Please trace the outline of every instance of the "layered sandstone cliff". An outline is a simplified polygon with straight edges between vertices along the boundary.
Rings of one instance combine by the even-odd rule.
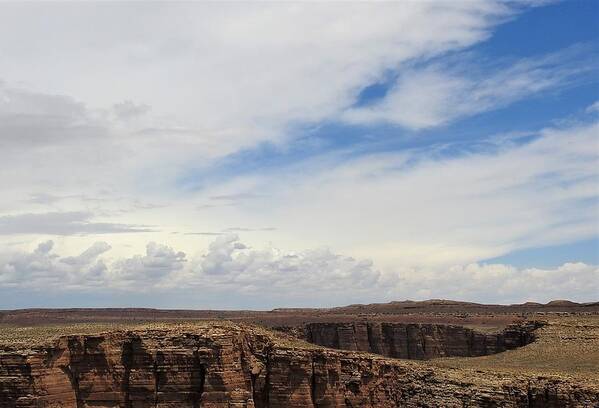
[[[539,322],[527,322],[509,325],[504,330],[494,333],[483,333],[470,328],[454,325],[432,324],[364,322],[347,323],[310,323],[298,328],[279,328],[311,343],[327,347],[345,350],[370,352],[389,357],[408,359],[426,359],[442,357],[469,357],[493,354],[527,345],[534,340],[534,331],[543,324]]]
[[[469,406],[536,407],[595,406],[599,403],[599,389],[553,378],[521,377],[492,374],[463,373],[431,367],[422,363],[387,359],[370,354],[324,349],[283,337],[259,329],[229,325],[210,325],[205,327],[127,331],[81,336],[63,336],[51,344],[26,350],[6,348],[0,352],[0,407],[122,407],[126,408],[159,407],[362,407]]]

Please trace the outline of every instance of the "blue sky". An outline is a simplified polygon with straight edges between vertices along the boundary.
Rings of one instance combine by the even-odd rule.
[[[3,144],[1,178],[7,198],[0,208],[0,308],[39,306],[124,306],[254,308],[301,305],[310,306],[429,297],[491,302],[545,301],[557,297],[591,302],[599,290],[598,118],[599,113],[599,3],[594,1],[498,2],[490,1],[354,5],[340,9],[340,4],[147,4],[138,22],[129,23],[138,10],[126,4],[48,5],[1,5],[0,34],[0,128]],[[105,32],[91,31],[85,22],[91,19],[112,28]],[[264,291],[274,285],[278,292],[264,297]],[[19,38],[21,46],[1,38]]]
[[[583,51],[573,53],[574,59],[567,62],[576,65],[578,60],[590,68],[585,72],[574,76],[563,86],[528,96],[506,106],[457,120],[445,126],[415,131],[391,124],[373,125],[349,125],[335,120],[291,125],[289,131],[296,137],[291,143],[283,146],[271,143],[264,143],[255,148],[245,149],[224,158],[208,172],[222,178],[239,172],[260,171],[266,168],[283,166],[324,152],[354,148],[360,151],[385,151],[427,146],[444,143],[456,145],[456,152],[473,147],[479,148],[478,142],[491,136],[512,132],[534,132],[554,122],[586,116],[585,110],[599,99],[599,29],[595,21],[599,15],[599,4],[592,1],[566,1],[530,9],[522,8],[522,12],[496,28],[490,38],[467,49],[468,59],[486,62],[490,66],[497,64],[508,66],[519,58],[533,58],[572,47],[584,47]],[[365,85],[356,98],[354,106],[364,106],[381,99],[395,83],[398,73],[390,70],[382,75],[381,81]],[[184,176],[181,181],[183,186],[192,186],[206,175],[193,172]],[[461,50],[455,58],[459,60],[465,55]],[[452,56],[442,55],[437,58],[442,61]],[[431,63],[431,59],[420,62],[424,66]]]

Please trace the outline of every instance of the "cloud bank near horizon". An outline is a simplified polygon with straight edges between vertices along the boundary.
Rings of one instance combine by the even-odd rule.
[[[599,266],[580,263],[566,263],[555,268],[517,268],[509,265],[472,263],[464,265],[455,265],[445,270],[430,268],[406,268],[383,272],[376,269],[371,260],[354,258],[334,253],[325,248],[297,251],[285,251],[272,247],[261,249],[250,248],[234,234],[225,234],[214,239],[206,252],[191,259],[184,253],[167,246],[151,242],[147,244],[145,254],[108,262],[101,257],[112,248],[106,242],[97,242],[77,256],[63,257],[53,251],[53,241],[42,242],[31,252],[0,253],[0,289],[26,290],[67,295],[74,292],[107,294],[111,292],[171,296],[177,293],[206,292],[226,297],[234,293],[241,298],[262,296],[267,290],[290,304],[306,303],[309,298],[312,306],[334,306],[337,299],[380,299],[384,300],[440,298],[447,297],[469,301],[505,303],[519,303],[532,300],[545,302],[571,294],[568,299],[582,302],[592,300],[599,289]],[[276,308],[277,304],[270,301],[265,304]],[[218,305],[226,308],[227,302],[223,300]]]

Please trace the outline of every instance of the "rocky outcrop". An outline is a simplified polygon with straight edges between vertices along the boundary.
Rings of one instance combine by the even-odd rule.
[[[489,355],[524,346],[534,341],[534,331],[542,324],[538,322],[529,322],[509,325],[503,331],[495,333],[483,333],[463,326],[436,324],[362,322],[352,323],[311,323],[299,328],[279,328],[311,343],[332,348],[355,351],[365,351],[389,357],[408,359],[427,359],[441,357],[467,357]]]
[[[64,336],[48,346],[25,350],[0,350],[0,407],[75,407],[174,408],[223,407],[289,408],[300,407],[467,407],[539,407],[594,406],[599,403],[599,390],[556,379],[504,376],[497,374],[467,375],[427,366],[423,363],[388,359],[367,354],[325,349],[274,337],[264,331],[235,326],[225,326],[188,330],[155,330],[119,332],[85,336]]]

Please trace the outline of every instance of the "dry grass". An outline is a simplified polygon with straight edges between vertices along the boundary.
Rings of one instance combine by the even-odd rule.
[[[537,331],[537,340],[531,344],[521,348],[493,355],[474,358],[448,358],[433,360],[430,364],[443,367],[512,373],[523,373],[535,375],[552,375],[583,378],[599,381],[599,315],[590,316],[539,316],[550,323]]]
[[[5,347],[23,348],[38,346],[50,342],[54,339],[64,335],[83,334],[96,334],[103,331],[118,330],[121,325],[89,324],[75,324],[71,325],[26,326],[0,325],[0,346]]]
[[[123,331],[167,331],[171,335],[178,333],[196,333],[240,331],[244,329],[255,334],[266,336],[276,345],[288,348],[321,349],[321,346],[314,345],[281,332],[271,330],[258,325],[238,323],[222,320],[215,321],[191,321],[169,322],[91,323],[61,324],[22,326],[0,324],[0,348],[25,349],[30,349],[46,345],[62,336],[77,335],[96,335],[108,332]]]
[[[176,330],[185,327],[191,330],[203,329],[212,324],[208,322],[187,322],[167,323],[145,322],[133,322],[131,323],[88,323],[60,324],[25,326],[6,325],[0,324],[0,347],[23,348],[30,348],[47,344],[62,336],[75,335],[95,335],[106,332],[120,331],[125,330],[129,331],[142,330]],[[217,323],[222,326],[227,323],[221,321]]]

